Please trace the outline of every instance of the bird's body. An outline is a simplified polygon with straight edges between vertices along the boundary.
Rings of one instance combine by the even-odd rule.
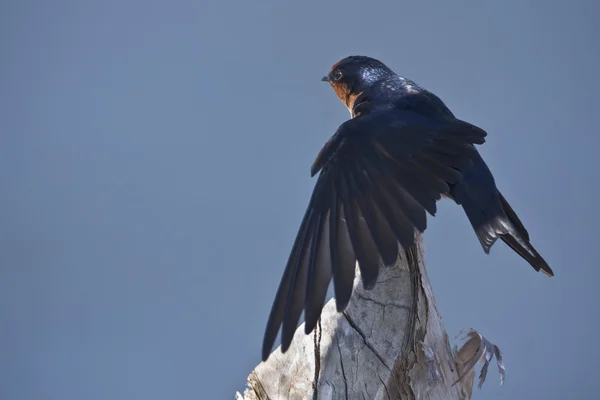
[[[322,309],[328,286],[333,277],[338,312],[346,308],[351,296],[355,264],[358,260],[364,288],[373,288],[381,264],[392,265],[397,261],[398,243],[405,250],[414,243],[415,233],[426,230],[426,212],[435,216],[437,202],[442,196],[450,198],[462,206],[485,252],[500,238],[539,271],[552,276],[552,270],[529,242],[529,235],[520,220],[497,188],[492,174],[474,146],[485,142],[486,131],[456,118],[438,97],[408,79],[399,76],[378,60],[361,56],[351,56],[335,64],[328,76],[324,77],[350,112],[352,118],[341,125],[317,156],[311,170],[313,176],[320,172],[314,191],[291,252],[268,322],[263,345],[263,360],[267,359],[282,323],[282,352],[289,347],[301,313],[305,311],[305,333],[314,330]]]

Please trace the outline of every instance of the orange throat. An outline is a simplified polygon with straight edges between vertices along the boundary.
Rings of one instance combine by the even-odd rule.
[[[356,100],[363,92],[361,92],[354,94],[350,93],[350,89],[345,85],[333,84],[332,86],[334,91],[338,97],[342,102],[348,109],[351,114]]]

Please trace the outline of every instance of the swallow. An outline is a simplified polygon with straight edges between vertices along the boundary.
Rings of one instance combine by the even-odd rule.
[[[311,176],[319,175],[284,271],[266,327],[262,352],[263,362],[268,358],[279,330],[282,325],[281,350],[285,353],[290,345],[301,314],[305,311],[305,333],[309,334],[315,327],[321,314],[329,284],[333,278],[337,312],[343,311],[351,299],[356,261],[359,266],[363,287],[368,290],[374,288],[381,265],[391,266],[396,263],[400,247],[406,250],[413,245],[417,233],[424,232],[427,226],[427,214],[435,216],[437,202],[443,197],[451,199],[463,208],[486,254],[499,238],[537,270],[553,277],[553,271],[530,242],[529,235],[519,218],[497,187],[493,175],[474,145],[484,145],[487,134],[483,129],[456,118],[440,98],[412,81],[398,75],[380,61],[366,56],[351,56],[338,61],[321,81],[329,83],[336,95],[349,110],[351,118],[343,123],[318,153],[311,169]]]

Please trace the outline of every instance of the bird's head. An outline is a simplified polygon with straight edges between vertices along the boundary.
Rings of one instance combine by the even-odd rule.
[[[329,74],[321,79],[322,81],[329,82],[335,93],[351,112],[356,98],[369,89],[369,87],[393,74],[394,74],[385,64],[375,59],[364,56],[349,56],[339,61],[333,65]]]

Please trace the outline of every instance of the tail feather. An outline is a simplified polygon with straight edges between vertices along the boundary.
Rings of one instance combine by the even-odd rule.
[[[495,202],[498,207],[491,207],[490,204],[484,208],[476,201],[467,195],[460,198],[460,203],[468,217],[485,252],[489,253],[490,249],[497,240],[499,238],[524,259],[537,271],[541,271],[550,276],[554,275],[551,268],[530,242],[529,235],[522,223],[515,212],[500,192],[497,192],[499,196],[499,202]]]
[[[510,234],[504,234],[499,237],[512,249],[518,254],[526,260],[536,271],[540,271],[544,273],[549,276],[555,276],[552,270],[545,260],[541,256],[529,242],[527,247],[523,246],[517,239]]]
[[[497,191],[499,196],[503,210],[510,220],[523,239],[528,242],[530,240],[528,232],[518,217],[516,213],[504,197],[501,192]]]
[[[550,276],[554,276],[553,272],[549,265],[537,251],[530,242],[529,234],[515,212],[502,194],[498,191],[500,200],[503,210],[511,224],[511,228],[507,234],[500,234],[500,238],[513,250],[527,261],[537,271],[541,271]]]

